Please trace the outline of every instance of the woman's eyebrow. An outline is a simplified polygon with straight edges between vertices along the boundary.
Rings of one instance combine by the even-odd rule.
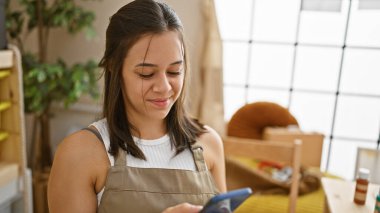
[[[140,63],[135,66],[136,67],[158,67],[158,65],[150,63]],[[175,65],[184,63],[183,62],[183,60],[180,60],[176,61],[170,64],[171,65]]]
[[[176,61],[170,64],[171,65],[175,65],[184,63],[183,62],[183,60],[180,60]]]
[[[140,63],[135,66],[136,67],[158,67],[158,65],[149,63]]]

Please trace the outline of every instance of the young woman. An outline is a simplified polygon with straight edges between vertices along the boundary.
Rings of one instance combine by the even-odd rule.
[[[104,56],[100,63],[104,70],[105,85],[104,96],[103,118],[88,127],[69,136],[60,144],[56,152],[48,186],[48,200],[50,213],[65,212],[101,212],[167,212],[198,212],[210,197],[218,193],[226,191],[224,159],[222,141],[216,132],[210,128],[189,117],[185,109],[185,86],[189,72],[181,22],[173,10],[165,4],[151,0],[136,0],[124,6],[112,16],[106,34],[106,48]]]

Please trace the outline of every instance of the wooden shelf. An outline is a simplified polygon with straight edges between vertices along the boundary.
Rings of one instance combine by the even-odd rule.
[[[4,111],[10,108],[11,106],[11,102],[9,101],[0,101],[0,112]]]
[[[0,69],[7,68],[9,68],[13,66],[13,56],[14,54],[12,50],[1,50],[0,53]]]
[[[8,163],[0,162],[0,203],[3,203],[7,201],[7,200],[11,200],[17,197],[18,194],[20,194],[18,188],[19,182],[18,184],[19,170],[19,165],[16,163]],[[0,212],[4,211],[4,209],[0,207]]]
[[[26,177],[26,150],[25,137],[23,103],[22,76],[21,55],[19,51],[15,46],[9,45],[10,50],[0,50],[0,128],[1,126],[0,135],[0,212],[2,212],[5,200],[3,199],[7,196],[7,200],[22,196],[24,208],[25,213],[31,212],[30,191],[30,185]]]
[[[19,165],[16,163],[8,163],[0,162],[0,187],[8,183],[12,180],[17,179],[17,178],[19,174]]]
[[[10,74],[10,70],[0,70],[0,80],[9,76]]]
[[[0,131],[0,142],[8,138],[9,137],[9,133],[2,131]]]

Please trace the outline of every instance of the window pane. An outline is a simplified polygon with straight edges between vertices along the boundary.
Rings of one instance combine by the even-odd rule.
[[[291,113],[295,116],[299,123],[300,129],[307,131],[315,131],[323,133],[327,137],[330,135],[332,122],[332,118],[335,100],[335,95],[318,94],[310,93],[298,92],[294,91],[292,95],[292,100],[290,108]]]
[[[359,141],[356,142],[340,140],[333,140],[332,142],[330,159],[328,171],[333,174],[337,175],[344,178],[348,180],[354,180],[354,173],[356,162],[357,148],[359,147],[372,148],[376,148],[376,143],[371,143]]]
[[[303,0],[302,3],[302,10],[319,11],[328,11],[339,12],[341,11],[342,1],[343,0],[333,0],[335,1],[327,0],[317,0],[319,1],[313,0]]]
[[[273,102],[278,104],[287,108],[288,104],[289,96],[289,91],[287,90],[274,90],[264,89],[250,88],[248,91],[248,98],[247,102],[250,103],[260,101],[264,101]]]
[[[245,104],[245,88],[243,87],[234,87],[224,86],[224,111],[224,117],[226,121],[229,121],[233,114],[241,107]]]
[[[252,12],[252,8],[253,0],[236,0],[232,1],[228,0],[215,0],[216,7],[217,17],[220,29],[221,35],[223,39],[240,39],[249,40],[250,35],[249,34],[251,22]]]
[[[358,1],[353,1],[352,4],[350,20],[348,30],[347,41],[347,45],[370,46],[375,46],[380,47],[380,10],[367,10],[359,9]]]
[[[290,42],[295,42],[296,37],[296,33],[297,21],[300,8],[300,0],[256,0],[254,5],[253,32],[253,40],[277,41]]]
[[[299,46],[297,50],[296,65],[294,80],[294,87],[301,89],[308,89],[322,91],[336,91],[337,89],[338,76],[340,67],[341,55],[341,48],[313,47]]]
[[[347,13],[348,9],[348,0],[342,0],[342,7],[340,12],[336,12],[308,11],[301,11],[299,34],[299,43],[327,44],[332,45],[343,45],[344,35],[345,30]]]
[[[255,85],[290,88],[291,72],[293,61],[294,49],[294,45],[276,45],[258,44],[254,44],[252,47],[251,61],[250,68],[250,85]]]
[[[223,75],[225,84],[239,84],[244,86],[247,83],[246,80],[248,70],[247,65],[248,67],[248,47],[249,43],[237,42],[223,42]]]
[[[343,92],[360,93],[364,93],[376,95],[380,95],[380,50],[372,50],[354,49],[346,48],[345,55],[341,82],[340,89]]]
[[[329,149],[330,140],[331,139],[327,136],[326,135],[323,143],[322,152],[321,166],[320,167],[321,171],[326,171],[327,167],[327,161]]]
[[[380,0],[359,0],[359,10],[367,10],[380,9]]]
[[[380,99],[359,97],[349,97],[340,95],[338,101],[337,112],[335,125],[334,130],[334,135],[338,136],[347,137],[367,139],[371,140],[375,140],[379,137],[380,121]]]

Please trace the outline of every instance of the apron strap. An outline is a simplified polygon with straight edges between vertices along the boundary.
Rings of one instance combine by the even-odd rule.
[[[196,142],[195,144],[191,145],[191,148],[194,158],[197,169],[199,172],[202,171],[208,171],[207,166],[203,156],[203,150],[202,146],[201,146]]]
[[[124,166],[125,168],[126,164],[126,151],[122,150],[124,149],[119,148],[118,150],[118,154],[116,160],[115,158],[115,162],[114,166]]]
[[[98,131],[89,127],[84,127],[86,128],[82,128],[82,130],[86,130],[92,132],[104,145],[104,142],[102,138],[102,137]]]

